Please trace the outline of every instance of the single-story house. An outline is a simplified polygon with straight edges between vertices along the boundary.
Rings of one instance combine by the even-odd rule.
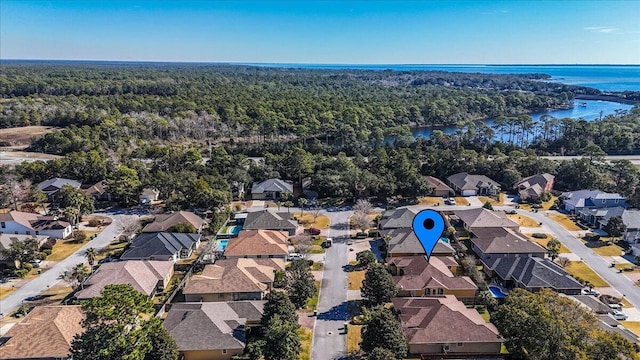
[[[233,258],[277,258],[286,259],[288,255],[288,235],[285,231],[262,230],[242,230],[236,238],[230,239],[224,252],[224,257],[228,259]]]
[[[69,186],[75,189],[80,189],[81,185],[81,182],[72,179],[58,178],[52,178],[42,182],[38,184],[38,189],[47,195],[51,201],[56,201],[56,194],[65,186]]]
[[[152,297],[159,291],[164,291],[168,286],[171,278],[174,272],[174,264],[169,261],[160,261],[130,260],[105,263],[100,266],[84,283],[81,290],[76,293],[75,297],[80,300],[89,299],[99,296],[102,291],[107,285],[124,284],[131,285],[134,289],[143,294]]]
[[[514,184],[514,189],[522,201],[523,200],[537,200],[542,196],[544,192],[551,192],[553,188],[555,176],[547,173],[541,173],[543,174],[538,174],[527,177]]]
[[[456,192],[463,196],[490,195],[497,195],[501,190],[500,184],[484,175],[472,175],[465,172],[452,175],[447,178],[447,181]]]
[[[149,205],[153,202],[159,200],[160,191],[156,189],[148,188],[144,188],[141,193],[140,197],[139,198],[141,204],[144,205]]]
[[[424,256],[426,254],[424,249],[417,237],[411,228],[400,228],[396,229],[383,230],[379,233],[384,240],[388,235],[390,238],[387,244],[387,257]],[[455,251],[448,241],[442,238],[436,243],[436,244],[432,251],[431,256],[453,256]]]
[[[628,341],[633,344],[637,344],[640,342],[640,338],[636,334],[630,330],[624,327],[620,322],[616,320],[608,314],[597,315],[599,320],[598,327],[603,330],[619,334]]]
[[[266,209],[260,211],[250,212],[248,213],[243,225],[243,230],[270,230],[283,231],[287,232],[289,236],[292,236],[303,232],[304,228],[299,225],[297,221],[293,219],[292,214],[285,212],[277,212],[271,209]]]
[[[532,292],[545,288],[569,295],[576,295],[580,294],[583,287],[579,282],[570,275],[559,265],[547,259],[539,257],[493,257],[484,261],[485,265],[485,270],[490,276],[497,277],[503,284],[506,288],[522,288]]]
[[[455,191],[444,182],[436,177],[430,176],[426,176],[425,179],[429,190],[428,194],[433,196],[444,197],[448,197],[454,195]]]
[[[195,228],[197,233],[200,233],[203,228],[205,221],[197,215],[188,211],[177,211],[179,212],[157,215],[152,223],[147,224],[143,229],[142,232],[161,232],[168,231],[173,226],[181,224],[190,224]]]
[[[175,262],[179,259],[189,259],[194,251],[200,246],[200,234],[158,232],[156,233],[142,233],[134,238],[129,247],[122,255],[119,259],[126,260],[150,260],[171,261]]]
[[[258,183],[253,183],[251,191],[251,198],[254,200],[264,200],[269,199],[276,200],[281,198],[282,194],[286,193],[293,194],[293,185],[291,182],[279,179],[268,179]]]
[[[81,184],[81,188],[85,194],[92,196],[97,201],[111,201],[112,197],[110,192],[108,190],[108,184],[106,180],[102,180],[93,184]]]
[[[459,300],[473,300],[477,294],[478,288],[468,276],[454,276],[450,269],[451,262],[458,264],[452,257],[446,257],[434,256],[427,260],[425,256],[411,256],[409,257],[395,257],[389,259],[389,268],[398,289],[398,296],[402,297],[405,296],[411,297],[452,295],[456,296]]]
[[[57,360],[69,358],[71,343],[76,335],[85,332],[82,323],[86,316],[79,305],[58,305],[54,306],[37,306],[23,319],[8,330],[0,339],[0,358],[7,360],[28,359]]]
[[[392,229],[407,228],[411,229],[413,225],[413,220],[419,211],[420,210],[409,208],[401,208],[399,209],[387,210],[383,212],[379,224],[379,229]]]
[[[0,269],[4,266],[15,267],[16,264],[12,261],[6,258],[2,250],[6,250],[10,249],[12,243],[16,242],[20,242],[24,241],[28,239],[35,239],[38,243],[41,246],[45,244],[49,238],[49,236],[39,235],[21,235],[0,233]]]
[[[445,295],[441,297],[393,298],[392,302],[401,322],[403,332],[408,344],[408,351],[410,355],[445,355],[449,358],[462,359],[473,359],[494,357],[500,354],[501,346],[503,340],[495,326],[485,321],[474,308],[467,308],[464,303],[458,300],[452,295]]]
[[[246,342],[246,330],[253,326],[259,326],[265,301],[233,301],[235,302],[177,303],[172,305],[164,321],[164,326],[175,341],[182,359],[187,360],[199,360],[206,359],[225,360],[230,359],[235,355],[242,355]]]
[[[619,216],[626,228],[622,236],[622,238],[630,243],[635,243],[640,241],[640,210],[634,209],[626,209],[622,207],[612,207],[614,208],[591,209],[584,209],[579,212],[579,215],[582,220],[600,229],[604,229],[611,218]]]
[[[213,302],[247,300],[262,300],[272,288],[275,272],[285,268],[285,261],[281,259],[268,259],[236,258],[215,261],[215,263],[206,265],[201,274],[193,276],[187,283],[183,290],[186,302]]]
[[[469,242],[473,244],[472,248],[479,258],[483,261],[498,257],[526,257],[530,256],[544,258],[547,250],[524,235],[509,228],[475,228]]]
[[[453,211],[456,217],[461,221],[464,228],[471,231],[480,228],[509,228],[516,231],[519,231],[520,225],[508,218],[506,212],[498,210],[494,211],[483,208],[474,208],[476,209],[460,210]]]
[[[41,235],[59,239],[63,239],[71,235],[73,230],[71,225],[67,222],[60,220],[56,217],[52,216],[45,216],[38,214],[16,211],[0,214],[0,233],[13,234],[36,235]]]
[[[587,208],[597,208],[620,207],[628,208],[630,206],[626,201],[625,197],[617,193],[608,193],[598,190],[580,190],[576,191],[563,193],[560,197],[562,202],[561,206],[568,212],[578,213],[581,210]]]

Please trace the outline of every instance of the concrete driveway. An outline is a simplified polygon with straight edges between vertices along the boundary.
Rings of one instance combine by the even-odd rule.
[[[113,219],[112,223],[103,230],[97,237],[90,241],[65,259],[60,261],[51,268],[32,280],[25,284],[13,293],[0,301],[0,313],[7,315],[17,309],[25,298],[37,295],[61,281],[60,276],[64,271],[68,270],[77,264],[86,262],[85,255],[85,250],[91,247],[98,249],[106,248],[113,240],[119,236],[122,231],[119,226],[117,219],[131,217],[138,219],[140,215],[132,214],[111,214],[99,213],[92,215],[106,216]]]
[[[348,264],[348,247],[346,243],[349,238],[349,229],[348,220],[353,212],[347,211],[340,212],[322,212],[331,219],[331,226],[329,230],[329,236],[333,237],[333,246],[327,249],[325,256],[324,270],[318,305],[318,315],[316,319],[313,336],[311,358],[315,360],[330,360],[344,358],[346,354],[346,337],[344,333],[344,323],[348,320],[347,301],[347,275],[343,267]]]

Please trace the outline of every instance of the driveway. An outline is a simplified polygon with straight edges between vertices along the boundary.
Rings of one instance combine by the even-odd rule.
[[[348,220],[352,212],[344,211],[342,212],[322,212],[331,219],[331,226],[329,230],[329,236],[333,237],[333,246],[327,249],[325,256],[324,270],[318,305],[318,314],[314,328],[311,358],[315,360],[331,360],[346,357],[346,337],[344,333],[344,325],[348,318],[347,303],[347,274],[343,268],[348,262],[348,247],[346,243],[349,237]]]
[[[68,270],[77,264],[86,262],[84,254],[86,249],[90,247],[98,249],[105,248],[122,232],[117,220],[121,218],[133,217],[137,219],[140,215],[126,214],[121,214],[115,215],[102,213],[94,214],[95,215],[111,217],[113,219],[112,223],[103,230],[99,235],[72,254],[49,269],[34,279],[25,284],[13,293],[0,301],[0,313],[4,314],[8,314],[17,309],[25,298],[37,295],[61,281],[60,276],[64,271]]]
[[[640,288],[634,284],[631,280],[616,270],[609,267],[610,264],[597,254],[587,247],[560,224],[547,217],[544,212],[535,213],[523,210],[516,210],[521,214],[525,215],[539,222],[541,222],[572,252],[578,256],[614,288],[623,295],[635,307],[640,309]]]

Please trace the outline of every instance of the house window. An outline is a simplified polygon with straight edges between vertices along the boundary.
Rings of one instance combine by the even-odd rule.
[[[222,349],[222,354],[227,354],[227,349]]]
[[[605,203],[607,201],[604,199],[602,199],[602,203]]]
[[[619,203],[619,199],[615,199],[614,202],[614,203],[618,204]]]
[[[39,231],[36,231],[35,234],[38,235],[39,235]]]
[[[441,288],[439,289],[438,290],[438,295],[443,295],[444,293],[443,289]]]
[[[26,231],[26,235],[31,235],[31,232],[30,231]]]
[[[455,345],[458,347],[463,347],[464,345],[464,343],[460,342],[459,342]]]
[[[6,228],[6,223],[4,222],[0,222],[0,227],[2,228]]]
[[[450,344],[443,344],[443,351],[446,352],[450,351]]]

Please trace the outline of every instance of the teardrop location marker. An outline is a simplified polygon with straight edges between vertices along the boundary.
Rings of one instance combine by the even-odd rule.
[[[425,251],[428,260],[430,257],[433,250],[443,233],[445,225],[442,215],[437,211],[429,209],[421,210],[415,217],[414,216],[412,229]]]

